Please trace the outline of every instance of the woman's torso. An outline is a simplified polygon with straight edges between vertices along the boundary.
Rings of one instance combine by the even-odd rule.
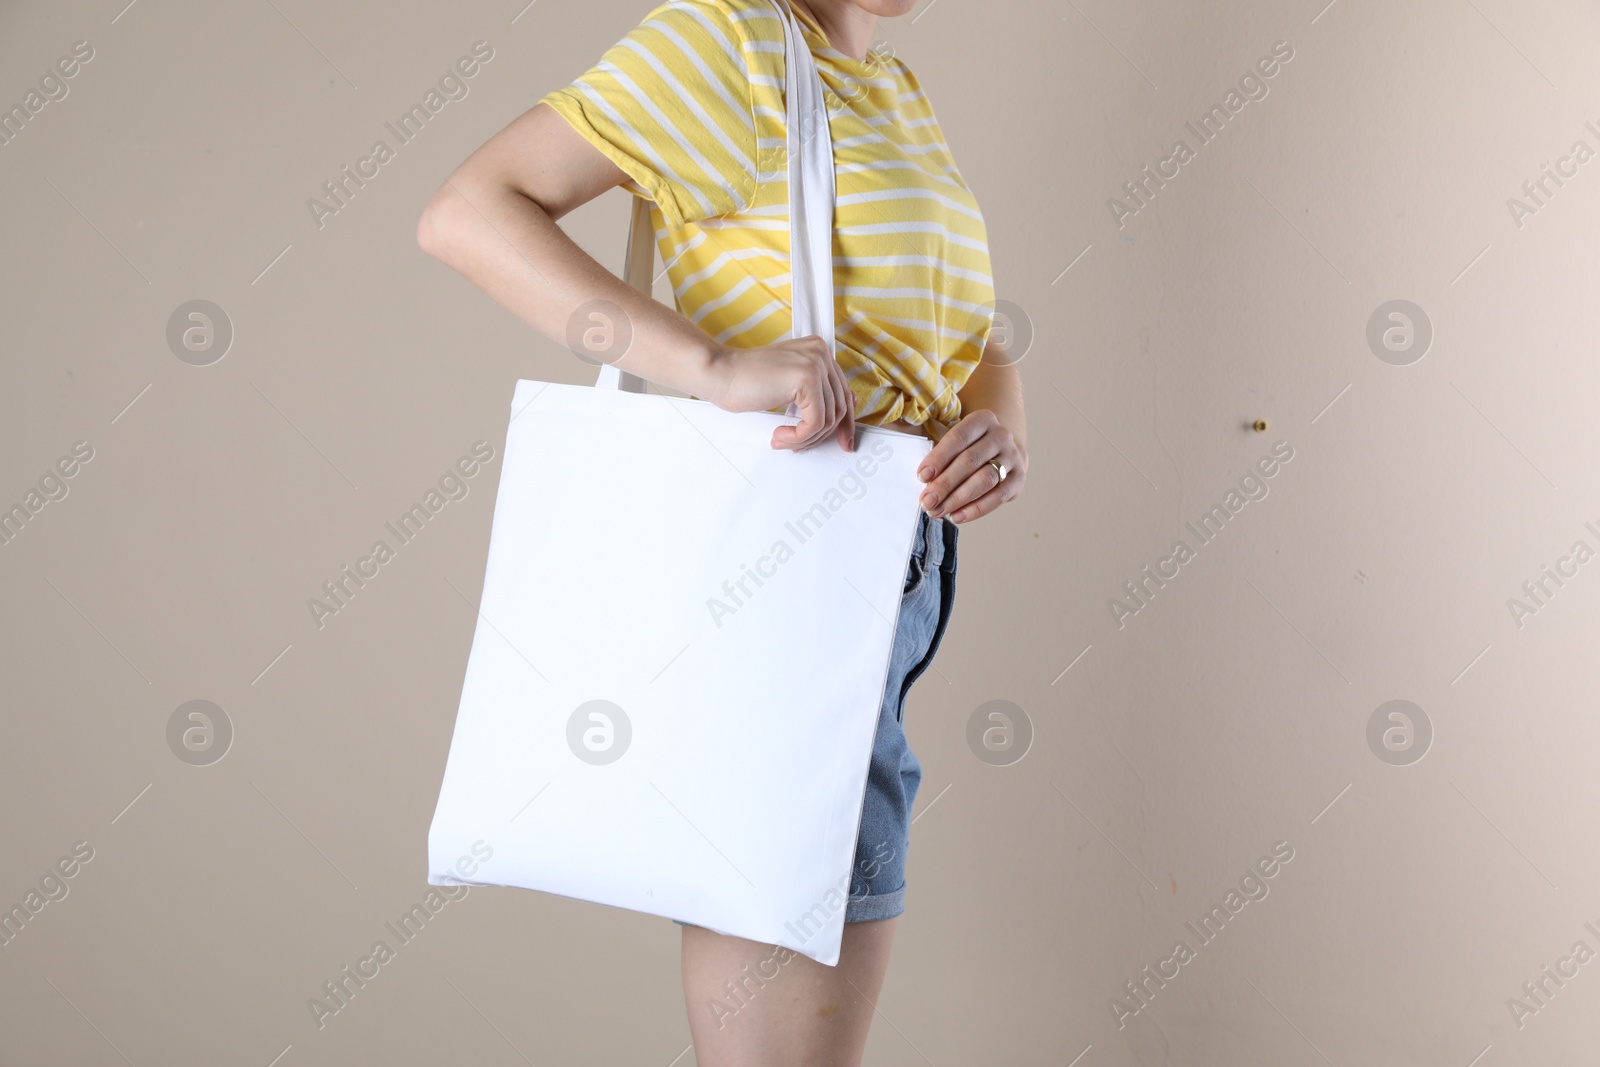
[[[677,0],[657,10],[571,89],[547,98],[572,119],[575,111],[640,158],[633,190],[653,197],[658,243],[679,309],[720,343],[747,348],[781,340],[789,332],[789,240],[782,24],[767,0]],[[796,12],[825,89],[836,170],[834,268],[837,356],[856,397],[858,421],[939,435],[961,415],[959,390],[980,360],[993,316],[994,297],[984,222],[975,197],[962,179],[925,94],[909,67],[882,45],[858,61],[832,48],[810,16]],[[748,91],[748,132],[734,126],[739,79]]]

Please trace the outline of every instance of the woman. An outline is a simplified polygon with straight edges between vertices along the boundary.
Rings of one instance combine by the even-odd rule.
[[[921,772],[900,723],[905,692],[930,662],[948,622],[954,588],[956,525],[990,513],[1021,493],[1028,467],[1020,378],[991,330],[994,300],[983,217],[948,152],[926,96],[906,64],[871,45],[878,17],[904,15],[916,0],[791,0],[826,91],[837,181],[834,257],[837,351],[817,338],[790,339],[783,38],[780,10],[767,0],[674,0],[657,9],[579,81],[547,96],[472,154],[434,195],[419,224],[418,241],[544,335],[560,340],[598,299],[620,308],[632,332],[619,368],[735,412],[797,407],[800,422],[774,431],[772,447],[800,450],[834,439],[852,449],[856,421],[927,435],[937,442],[918,473],[927,484],[873,753],[838,967],[685,924],[682,933],[682,979],[699,1064],[859,1064],[903,901],[910,815]],[[678,311],[639,294],[578,248],[556,224],[563,215],[619,184],[648,200]]]

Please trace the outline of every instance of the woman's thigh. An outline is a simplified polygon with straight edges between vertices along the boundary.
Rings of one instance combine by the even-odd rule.
[[[846,923],[837,967],[829,967],[792,951],[691,926],[682,930],[682,972],[685,1001],[699,1067],[820,1067],[855,1067],[860,1063],[875,1005],[887,971],[896,920]]]

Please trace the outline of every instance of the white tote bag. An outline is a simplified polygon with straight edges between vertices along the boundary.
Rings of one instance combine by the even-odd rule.
[[[830,440],[802,453],[770,448],[771,432],[793,416],[725,412],[706,402],[631,391],[643,384],[606,366],[598,389],[519,380],[513,399],[479,612],[441,790],[429,835],[429,883],[523,887],[671,918],[795,951],[836,966],[870,756],[919,509],[916,468],[931,446],[927,438],[863,426],[854,454]],[[777,0],[786,28],[794,334],[832,338],[832,153],[816,70],[787,6]],[[649,252],[649,229],[636,227],[629,244]]]

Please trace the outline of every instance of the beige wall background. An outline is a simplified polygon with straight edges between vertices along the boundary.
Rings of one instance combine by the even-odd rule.
[[[1026,499],[963,531],[957,612],[937,664],[913,693],[907,722],[925,772],[909,867],[910,901],[866,1059],[872,1064],[1547,1066],[1589,1062],[1600,1012],[1595,656],[1600,609],[1600,477],[1593,466],[1600,118],[1592,4],[1499,0],[1211,4],[934,0],[881,32],[924,82],[988,219],[1000,292],[1034,336],[1024,359],[1033,465]],[[102,0],[0,7],[0,104],[19,104],[80,40],[94,53],[0,152],[1,506],[48,499],[0,552],[4,690],[0,743],[0,903],[48,900],[0,951],[0,1061],[18,1064],[691,1064],[671,923],[524,891],[479,888],[449,905],[320,1030],[306,1004],[426,894],[423,855],[481,589],[497,463],[320,630],[305,605],[481,439],[501,446],[515,378],[589,382],[594,370],[530,331],[414,245],[419,208],[453,165],[547,90],[573,78],[645,15],[643,0],[364,4]],[[493,58],[353,199],[319,226],[306,205],[481,40]],[[1294,53],[1207,145],[1188,131],[1280,42]],[[620,267],[627,198],[619,191],[569,219],[583,246]],[[232,329],[185,362],[168,342],[168,321],[194,299],[214,302]],[[1195,555],[1121,626],[1107,603],[1184,538]],[[219,707],[212,747],[182,760],[168,722],[196,699]],[[1195,154],[1141,207],[1121,190],[1183,139]],[[991,700],[1014,704],[1011,747],[969,746],[969,721]],[[1276,446],[1293,452],[1249,499],[1227,497]],[[1238,512],[1203,546],[1184,525],[1231,502]],[[1293,856],[1236,898],[1226,896],[1275,846]],[[1416,331],[1396,352],[1368,342],[1373,318]],[[1232,902],[1237,910],[1209,943],[1185,926]]]

